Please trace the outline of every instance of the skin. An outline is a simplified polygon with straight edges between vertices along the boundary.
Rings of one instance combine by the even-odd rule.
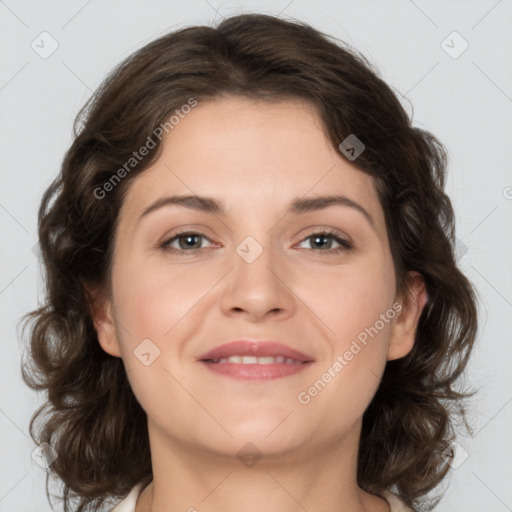
[[[301,510],[316,511],[384,512],[390,509],[385,499],[364,492],[356,482],[357,451],[363,414],[375,393],[387,361],[405,356],[413,346],[418,319],[427,299],[424,281],[418,273],[411,273],[407,298],[396,293],[394,268],[383,213],[372,179],[331,146],[314,111],[299,100],[268,104],[236,97],[228,97],[197,105],[165,138],[161,157],[131,183],[120,213],[113,258],[110,294],[96,296],[93,316],[100,344],[107,353],[123,359],[132,389],[147,414],[154,479],[138,499],[136,512],[207,511],[288,512]],[[315,363],[299,374],[265,382],[239,381],[214,373],[196,360],[197,356],[223,343],[242,338],[278,340],[315,358]],[[297,401],[298,394],[312,386],[364,329],[371,326],[398,301],[403,307],[306,406]],[[210,196],[222,203],[227,213],[222,216],[173,205],[160,208],[140,218],[143,211],[157,199],[177,194]],[[341,194],[360,204],[373,218],[373,225],[355,208],[337,205],[301,214],[284,214],[293,198]],[[206,235],[196,239],[196,247],[204,248],[192,255],[183,239],[171,243],[179,252],[167,252],[160,244],[176,235],[177,228]],[[237,246],[250,235],[264,251],[250,264],[236,252]],[[133,353],[145,338],[159,348],[161,354],[147,367]],[[341,245],[331,238],[319,243],[311,236],[326,229],[337,230],[340,237],[352,241],[353,249],[334,252]],[[262,456],[251,468],[242,463],[236,453],[250,441]]]

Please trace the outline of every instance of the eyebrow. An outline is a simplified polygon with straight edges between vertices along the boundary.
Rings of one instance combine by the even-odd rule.
[[[163,207],[175,205],[206,213],[222,216],[226,215],[225,209],[221,203],[212,197],[193,195],[175,195],[158,199],[147,207],[140,216],[138,220]],[[334,205],[348,207],[352,208],[362,214],[373,228],[376,228],[374,220],[368,211],[358,203],[347,197],[342,195],[331,195],[311,198],[296,198],[290,204],[286,213],[295,214],[295,215],[324,209]]]

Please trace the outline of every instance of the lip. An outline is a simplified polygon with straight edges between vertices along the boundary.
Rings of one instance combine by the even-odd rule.
[[[263,341],[237,340],[219,346],[201,355],[197,359],[210,370],[216,373],[238,380],[264,381],[293,375],[303,371],[314,362],[313,358],[297,350],[278,342],[265,340]],[[291,363],[252,364],[222,363],[216,363],[212,361],[231,356],[252,356],[256,357],[277,356],[293,359],[297,362]]]
[[[260,341],[240,340],[236,340],[231,342],[221,345],[199,356],[197,359],[202,360],[218,359],[222,357],[228,357],[237,355],[242,356],[253,356],[258,357],[273,356],[275,357],[281,355],[287,358],[291,358],[303,362],[314,362],[313,358],[297,350],[278,342],[264,340]]]

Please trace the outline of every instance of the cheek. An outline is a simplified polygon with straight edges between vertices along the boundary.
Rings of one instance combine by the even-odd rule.
[[[330,269],[327,273],[324,269],[308,275],[307,279],[298,280],[299,289],[297,293],[317,316],[323,321],[326,332],[337,350],[341,350],[361,333],[375,324],[381,316],[391,309],[395,295],[395,277],[392,263],[384,258],[378,260],[360,260],[353,265],[341,266],[336,269]],[[384,338],[389,334],[389,323],[382,326],[379,321],[378,327]]]
[[[192,272],[191,268],[177,270],[147,263],[142,265],[126,261],[117,267],[113,277],[115,303],[116,329],[124,363],[131,387],[140,404],[148,415],[162,425],[168,423],[179,425],[186,424],[188,416],[182,411],[188,411],[191,406],[190,398],[179,383],[188,388],[189,377],[179,363],[187,336],[190,322],[197,324],[195,317],[197,302],[213,284],[213,276],[200,275]],[[168,401],[173,407],[162,404],[162,400]]]
[[[298,295],[309,298],[305,300],[323,321],[325,335],[329,342],[329,349],[317,375],[302,389],[303,393],[299,398],[299,403],[306,404],[313,409],[331,411],[333,424],[348,423],[361,416],[375,394],[385,367],[392,322],[396,314],[393,305],[395,294],[395,277],[392,263],[383,259],[365,262],[329,274],[310,276],[309,283]],[[314,281],[315,288],[310,287]]]
[[[200,300],[215,283],[217,279],[212,273],[192,266],[168,267],[147,262],[140,265],[127,265],[123,268],[118,269],[118,273],[114,277],[114,288],[116,295],[116,311],[119,319],[136,338],[154,338],[162,341],[168,338],[174,327],[186,317],[188,322],[189,315],[194,315],[194,309]]]

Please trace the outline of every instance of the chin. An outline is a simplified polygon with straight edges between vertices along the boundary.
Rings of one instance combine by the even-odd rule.
[[[208,444],[204,447],[218,455],[222,455],[228,458],[232,458],[234,454],[241,462],[245,464],[248,457],[250,461],[269,462],[267,463],[279,462],[283,463],[283,457],[287,456],[298,457],[304,438],[309,436],[301,436],[298,432],[292,435],[284,429],[280,434],[275,431],[271,435],[265,424],[261,428],[245,429],[240,429],[235,432],[231,432],[234,437],[219,439],[219,444],[214,444],[215,440],[211,438],[205,440]]]

